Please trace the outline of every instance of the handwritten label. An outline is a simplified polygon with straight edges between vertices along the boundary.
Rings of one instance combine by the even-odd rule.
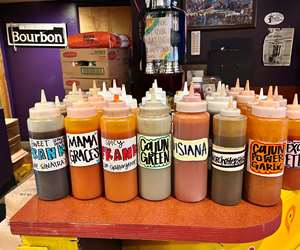
[[[273,177],[282,176],[284,169],[284,163],[286,146],[286,142],[278,143],[267,143],[255,140],[249,140],[248,158],[247,171],[253,174],[261,176],[269,177]]]
[[[100,153],[98,137],[98,132],[96,131],[92,131],[92,132],[77,134],[67,134],[67,141],[70,166],[75,167],[84,167],[99,164],[100,160]]]
[[[138,162],[139,166],[150,169],[159,169],[166,168],[171,166],[171,135],[157,136],[149,136],[138,134]]]
[[[208,155],[208,138],[204,138],[196,140],[183,140],[175,138],[173,138],[174,147],[173,148],[173,154],[175,159],[183,161],[202,161],[207,159]]]
[[[33,164],[33,169],[37,171],[47,172],[61,169],[67,166],[68,162],[67,161],[65,143],[65,137],[63,136],[49,139],[30,139],[31,152],[32,156]]]
[[[245,165],[245,146],[241,147],[233,148],[223,147],[213,144],[212,151],[212,167],[219,170],[224,171],[238,171],[243,169]]]
[[[124,172],[132,170],[137,167],[137,154],[136,137],[132,137],[127,139],[119,139],[119,140],[103,138],[101,139],[102,145],[102,150],[103,166],[104,170],[111,172]]]
[[[291,140],[293,141],[288,141],[286,149],[285,163],[285,167],[288,168],[300,168],[300,140]]]

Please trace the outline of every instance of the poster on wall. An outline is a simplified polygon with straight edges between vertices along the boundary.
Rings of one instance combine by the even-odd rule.
[[[224,0],[220,1],[214,0],[185,0],[185,7],[187,19],[187,24],[189,29],[225,29],[253,27],[255,27],[256,20],[256,0]]]
[[[9,46],[19,46],[42,47],[67,47],[67,42],[66,23],[6,23],[7,41]]]
[[[291,62],[292,49],[293,45],[294,32],[294,28],[268,28],[269,34],[265,38],[263,46],[263,60],[264,66],[290,66]]]

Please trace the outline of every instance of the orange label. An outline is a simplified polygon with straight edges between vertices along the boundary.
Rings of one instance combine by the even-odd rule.
[[[255,140],[249,140],[248,158],[247,171],[254,174],[262,176],[271,177],[282,176],[284,169],[284,162],[285,154],[286,142],[278,143],[267,143]]]

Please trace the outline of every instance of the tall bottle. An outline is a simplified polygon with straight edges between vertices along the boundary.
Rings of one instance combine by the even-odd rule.
[[[173,139],[174,175],[175,197],[179,200],[186,202],[196,202],[205,198],[207,193],[207,180],[208,164],[207,165],[208,150],[209,115],[207,111],[207,106],[205,101],[201,100],[200,95],[194,94],[193,85],[190,86],[190,96],[184,96],[182,100],[176,103],[176,111],[173,120]]]
[[[138,191],[137,184],[137,158],[136,135],[136,118],[128,106],[124,102],[120,102],[118,96],[115,96],[114,102],[109,102],[104,109],[104,114],[101,118],[101,132],[102,154],[104,173],[105,193],[106,199],[116,202],[124,202],[132,199],[136,197]]]
[[[300,189],[300,106],[298,103],[298,96],[299,95],[295,94],[293,104],[287,106],[288,128],[288,139],[286,152],[285,163],[285,169],[283,179],[283,188],[290,190],[296,190]]]
[[[170,196],[171,192],[171,164],[172,160],[171,143],[171,118],[168,106],[163,104],[155,98],[155,94],[153,89],[152,94],[152,99],[144,104],[140,106],[139,112],[137,118],[138,140],[138,155],[139,177],[139,183],[140,195],[144,198],[150,200],[163,200]]]
[[[99,118],[94,107],[90,104],[86,102],[78,102],[67,108],[67,116],[65,119],[65,123],[67,138],[71,177],[72,191],[73,195],[75,198],[84,200],[96,198],[102,194],[102,168],[100,162],[99,131]]]
[[[269,87],[268,98],[269,99],[260,101],[259,104],[252,107],[252,114],[248,116],[248,136],[249,140],[248,151],[248,159],[245,183],[245,196],[248,201],[261,206],[271,206],[277,204],[280,200],[280,193],[282,185],[282,177],[284,169],[284,163],[286,144],[288,132],[288,120],[286,117],[286,109],[280,106],[279,102],[272,99],[272,87]]]
[[[213,135],[212,158],[212,179],[211,198],[216,202],[223,205],[234,205],[239,203],[242,195],[243,173],[243,167],[244,169],[246,159],[245,154],[246,143],[247,123],[247,117],[240,114],[240,109],[230,107],[223,110],[218,114],[214,115],[213,122]]]
[[[41,92],[41,103],[36,103],[35,107],[29,109],[29,117],[27,121],[29,133],[34,172],[36,181],[37,190],[37,194],[40,199],[47,200],[54,200],[63,198],[68,195],[70,191],[69,184],[69,171],[66,153],[65,136],[64,119],[60,112],[59,108],[57,108],[53,102],[47,102],[43,89]]]

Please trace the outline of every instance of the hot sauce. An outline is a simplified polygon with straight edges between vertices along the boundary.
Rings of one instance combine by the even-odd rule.
[[[65,119],[65,124],[67,136],[68,152],[70,165],[72,190],[73,196],[78,199],[83,199],[83,200],[96,198],[102,194],[102,169],[100,165],[100,151],[98,135],[99,137],[99,119],[96,112],[96,109],[88,103],[78,102],[67,108],[67,116]]]
[[[124,102],[120,102],[117,95],[114,102],[109,102],[104,109],[104,114],[101,118],[101,132],[102,152],[102,156],[104,172],[105,196],[108,199],[115,202],[124,202],[132,199],[136,196],[138,191],[137,184],[137,158],[136,135],[136,121],[135,117],[128,106]]]
[[[283,189],[294,190],[300,189],[300,106],[298,103],[298,96],[299,95],[295,94],[293,104],[291,105],[287,105],[287,116],[289,120],[288,123],[288,139],[286,151],[285,164],[285,169],[283,179]]]
[[[249,139],[248,150],[248,159],[245,183],[245,196],[247,200],[255,204],[263,206],[271,206],[277,204],[280,200],[280,192],[282,185],[282,177],[284,169],[284,160],[286,147],[286,143],[288,131],[288,121],[286,117],[286,109],[280,106],[279,102],[272,99],[272,87],[269,87],[268,98],[269,99],[260,101],[259,104],[252,107],[252,114],[248,116],[248,135]]]
[[[137,117],[138,139],[138,155],[139,177],[139,185],[140,195],[144,198],[150,200],[160,200],[165,199],[171,195],[171,165],[172,161],[171,142],[171,117],[169,113],[169,107],[156,100],[154,91],[152,91],[152,99],[141,106]]]
[[[218,114],[214,115],[213,130],[214,138],[213,136],[212,155],[212,179],[211,198],[216,202],[223,205],[234,205],[240,202],[242,193],[243,175],[243,169],[245,165],[245,156],[247,124],[247,120],[246,116],[240,114],[240,109],[230,107],[223,110]]]
[[[241,93],[236,96],[237,100],[237,107],[241,110],[241,114],[242,114],[246,115],[248,110],[248,102],[252,102],[256,101],[256,97],[255,92],[254,90],[250,90],[250,86],[249,80],[247,80],[245,88],[245,90],[240,92]]]
[[[201,100],[200,95],[194,94],[193,85],[190,86],[190,96],[184,96],[182,100],[176,103],[176,111],[173,119],[173,146],[174,168],[174,186],[176,199],[186,202],[196,202],[205,198],[207,193],[207,178],[208,166],[207,162],[208,152],[209,115],[207,111],[206,102]]]

